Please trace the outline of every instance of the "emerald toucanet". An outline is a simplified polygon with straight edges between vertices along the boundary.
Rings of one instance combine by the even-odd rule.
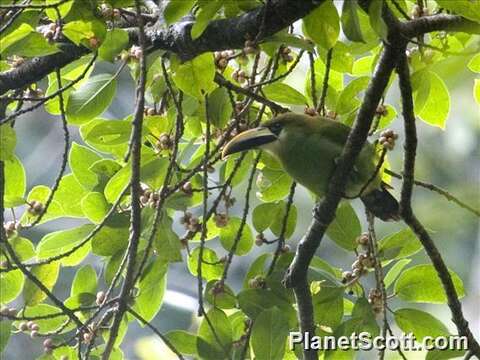
[[[323,117],[312,117],[304,114],[286,113],[269,120],[258,127],[241,133],[235,137],[224,147],[222,155],[224,158],[231,154],[256,148],[266,150],[279,160],[288,174],[296,181],[319,197],[324,196],[328,189],[329,181],[335,168],[336,162],[341,153],[351,128],[343,124]],[[373,144],[367,142],[361,151],[351,172],[346,186],[345,197],[350,198],[359,196],[369,211],[382,220],[386,221],[399,219],[399,206],[397,201],[386,189],[387,185],[381,181],[382,171],[377,171],[379,157]]]

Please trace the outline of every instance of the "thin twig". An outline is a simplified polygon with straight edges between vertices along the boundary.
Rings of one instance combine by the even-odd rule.
[[[325,67],[325,71],[323,80],[322,91],[321,95],[320,100],[316,109],[317,112],[323,115],[325,115],[325,102],[327,94],[329,81],[329,77],[330,71],[333,52],[333,48],[332,48],[328,50],[327,55]]]
[[[130,297],[130,292],[134,285],[136,261],[137,252],[141,234],[141,210],[140,197],[141,193],[140,176],[142,136],[145,96],[146,71],[145,37],[143,19],[141,16],[141,9],[140,0],[136,0],[135,3],[139,33],[139,44],[142,51],[139,62],[140,69],[136,92],[136,103],[132,128],[131,167],[131,201],[130,224],[130,231],[129,244],[127,248],[128,259],[124,282],[120,292],[118,308],[113,320],[108,340],[101,360],[108,360],[118,335],[119,328]]]
[[[171,351],[177,355],[178,359],[183,360],[184,358],[182,355],[168,339],[166,336],[165,336],[155,327],[148,321],[130,307],[128,307],[128,312],[129,312],[142,323],[152,330],[167,346]]]
[[[480,211],[467,204],[459,199],[448,191],[440,187],[433,184],[418,180],[414,179],[414,185],[424,188],[437,193],[445,197],[446,199],[455,203],[460,207],[470,212],[479,217],[480,217]],[[385,173],[389,174],[389,175],[398,179],[403,179],[402,175],[389,169],[384,169]]]

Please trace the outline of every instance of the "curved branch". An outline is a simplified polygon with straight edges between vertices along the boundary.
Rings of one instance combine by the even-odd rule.
[[[258,41],[272,35],[305,16],[312,10],[321,4],[324,0],[315,1],[303,0],[278,0],[271,2],[269,6],[260,6],[239,16],[230,18],[211,21],[203,33],[197,39],[193,40],[190,35],[193,24],[191,20],[178,22],[165,29],[160,27],[158,23],[145,29],[146,42],[154,48],[174,52],[184,61],[191,59],[204,52],[238,48],[243,48],[246,39],[254,39],[258,32],[266,10],[265,22],[261,36]],[[89,52],[87,48],[75,46],[71,44],[62,44],[62,51],[54,54],[36,58],[27,61],[20,67],[4,72],[0,74],[0,95],[10,90],[17,89],[23,87],[40,80],[58,67],[61,68]],[[138,43],[138,31],[129,29],[130,43]]]

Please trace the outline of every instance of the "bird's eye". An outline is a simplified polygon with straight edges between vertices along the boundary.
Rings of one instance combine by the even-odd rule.
[[[277,122],[272,124],[269,127],[270,131],[274,133],[275,135],[279,135],[282,129],[282,124]]]

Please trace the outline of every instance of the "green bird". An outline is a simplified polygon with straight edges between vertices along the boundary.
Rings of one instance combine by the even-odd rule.
[[[258,127],[242,132],[227,143],[222,152],[223,159],[231,154],[252,149],[263,149],[278,159],[287,173],[297,182],[305,187],[319,197],[323,197],[328,189],[329,182],[350,131],[349,127],[341,123],[320,116],[314,117],[302,114],[286,113],[269,120]],[[373,144],[367,142],[361,151],[350,174],[345,191],[345,198],[353,198],[359,196],[369,211],[384,221],[399,220],[399,206],[397,201],[387,190],[388,185],[381,181],[383,170],[378,171],[379,156]]]

